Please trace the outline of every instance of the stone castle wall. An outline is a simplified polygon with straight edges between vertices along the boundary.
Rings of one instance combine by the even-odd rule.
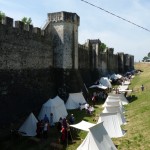
[[[57,95],[61,96],[65,101],[68,96],[63,94],[66,92],[70,93],[79,92],[82,90],[84,83],[88,86],[97,80],[100,76],[113,71],[122,73],[127,69],[134,66],[134,56],[129,56],[128,60],[124,54],[125,53],[117,54],[113,54],[113,52],[110,48],[107,52],[101,52],[99,47],[101,43],[100,40],[88,40],[88,42],[83,45],[78,44],[78,29],[80,18],[75,13],[60,12],[56,13],[48,14],[48,21],[42,30],[31,25],[24,25],[22,22],[18,21],[13,22],[13,18],[6,17],[0,24],[0,115],[0,123],[9,123],[15,121],[24,114],[32,111],[37,113],[43,103],[50,98],[52,98]]]
[[[7,18],[5,19],[10,21],[8,25],[6,21],[5,24],[0,24],[0,69],[13,69],[17,70],[22,69],[30,69],[28,68],[40,69],[52,67],[53,59],[53,54],[50,42],[50,38],[48,38],[43,35],[42,34],[41,30],[37,28],[33,28],[32,26],[28,26],[27,30],[22,22],[16,21],[15,23],[15,27],[12,26],[13,22],[12,18]]]

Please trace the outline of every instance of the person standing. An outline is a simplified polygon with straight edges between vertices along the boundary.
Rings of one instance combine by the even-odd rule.
[[[44,124],[43,132],[43,136],[45,139],[48,138],[49,125],[49,124],[50,123],[46,122]]]
[[[141,90],[144,91],[144,85],[142,83]]]
[[[54,125],[53,117],[53,113],[50,113],[50,126],[53,127]]]
[[[70,124],[74,124],[75,120],[74,115],[72,113],[69,119]]]

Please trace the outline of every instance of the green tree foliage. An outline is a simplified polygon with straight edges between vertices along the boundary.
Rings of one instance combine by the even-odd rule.
[[[23,17],[21,21],[25,24],[30,25],[31,25],[32,21],[32,19],[31,18]]]
[[[4,13],[0,11],[0,23],[4,17],[5,19],[5,13]]]
[[[102,43],[100,45],[100,49],[103,53],[106,48],[106,44]]]
[[[144,62],[148,60],[150,58],[146,56],[145,56],[142,61],[144,61]]]
[[[148,56],[150,59],[150,53],[149,51]]]

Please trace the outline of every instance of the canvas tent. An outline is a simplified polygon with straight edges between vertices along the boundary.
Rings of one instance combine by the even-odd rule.
[[[117,150],[117,149],[109,136],[103,125],[103,123],[98,123],[98,124],[94,126],[89,129],[90,130],[83,142],[81,144],[77,149],[78,150]]]
[[[85,98],[83,96],[82,92],[78,92],[80,93],[69,93],[69,95],[68,99],[66,103],[66,109],[75,109],[79,108],[79,102],[81,104],[85,104],[86,102]]]
[[[37,126],[36,125],[38,121],[34,115],[35,114],[31,113],[30,114],[25,121],[21,126],[18,131],[24,136],[36,136],[36,130]]]
[[[120,106],[120,109],[123,114],[125,111],[123,106],[122,103],[121,99],[119,97],[115,97],[111,96],[113,97],[109,96],[108,96],[106,100],[105,99],[105,103],[101,106],[103,107],[107,107],[108,105],[108,107],[115,106]]]
[[[120,126],[120,123],[117,116],[117,113],[101,113],[99,118],[98,123],[103,122],[105,128],[108,134],[111,138],[116,138],[124,136],[125,132],[125,131],[122,130]]]
[[[107,88],[112,88],[112,86],[108,78],[106,77],[101,77],[99,81],[99,83],[103,85],[104,86],[109,87]]]
[[[120,106],[106,106],[102,112],[105,113],[116,113],[117,111],[118,120],[119,118],[120,125],[126,124],[126,120],[125,117],[121,111]]]
[[[102,107],[109,106],[116,106],[120,105],[120,101],[116,100],[116,101],[111,100],[113,101],[105,101],[105,102],[102,106]]]
[[[112,74],[110,77],[111,80],[115,80],[123,78],[122,77],[122,75],[118,74]]]
[[[127,99],[125,98],[124,94],[120,93],[122,94],[111,94],[111,93],[107,96],[110,98],[114,98],[119,99],[122,103],[122,105],[127,105],[129,103]]]
[[[66,110],[66,108],[63,100],[58,96],[54,97],[56,98],[50,99],[45,103],[43,104],[40,112],[38,117],[40,121],[41,120],[44,118],[45,114],[49,117],[50,117],[50,113],[53,113],[53,119],[54,123],[59,121],[60,117],[65,118],[68,114]]]
[[[88,122],[84,121],[83,119],[82,121],[76,124],[72,125],[69,126],[72,127],[82,130],[87,131],[89,131],[89,128],[93,127],[95,124]]]
[[[128,85],[119,85],[118,88],[120,90],[127,90],[128,89]]]
[[[107,88],[108,87],[101,84],[97,84],[99,85],[93,85],[88,88],[96,88],[106,90]]]

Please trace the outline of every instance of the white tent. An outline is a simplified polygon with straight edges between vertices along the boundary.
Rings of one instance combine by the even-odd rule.
[[[118,88],[120,90],[127,90],[128,89],[128,85],[119,85]]]
[[[108,134],[111,138],[115,138],[124,136],[125,132],[121,129],[119,119],[118,121],[117,113],[101,113],[99,118],[98,123],[103,122],[105,128]]]
[[[103,107],[108,106],[113,106],[120,105],[121,101],[120,103],[120,100],[116,100],[106,99],[105,103],[101,106]]]
[[[90,130],[88,129],[92,127],[95,126],[95,124],[88,122],[87,122],[83,120],[77,124],[71,125],[70,126],[81,130],[88,131]]]
[[[109,136],[103,125],[103,123],[98,123],[98,124],[94,126],[89,129],[90,130],[88,134],[84,140],[81,144],[77,149],[78,150],[117,150],[117,149]]]
[[[110,77],[110,79],[115,79],[113,80],[121,79],[123,77],[119,74],[112,74]]]
[[[109,87],[107,88],[112,88],[112,86],[108,78],[106,77],[101,77],[101,80],[100,78],[99,83],[103,85],[104,86]]]
[[[114,106],[120,106],[120,109],[123,114],[125,111],[123,106],[122,103],[121,99],[119,97],[109,96],[108,96],[105,101],[105,103],[101,106],[103,107],[105,107],[109,106],[107,107],[111,106],[109,107]]]
[[[41,120],[44,119],[45,114],[47,115],[50,120],[50,113],[53,113],[53,119],[54,123],[59,121],[60,117],[65,118],[68,114],[66,110],[66,108],[63,100],[58,96],[54,97],[56,98],[50,99],[45,103],[43,104],[40,112],[38,117],[40,121]]]
[[[102,112],[105,113],[116,113],[117,111],[118,120],[119,118],[120,125],[126,124],[126,120],[125,117],[121,111],[120,106],[106,106]]]
[[[24,136],[36,136],[36,132],[37,126],[36,125],[38,121],[34,115],[35,114],[31,113],[30,114],[22,125],[19,129],[18,131]]]
[[[120,101],[121,101],[123,105],[127,105],[129,103],[127,99],[125,98],[124,94],[113,94],[111,93],[107,96],[110,98],[120,99]]]
[[[123,85],[128,85],[132,83],[129,81],[125,81],[124,80]]]
[[[66,103],[66,109],[75,109],[79,108],[79,102],[81,104],[85,104],[86,102],[85,98],[83,96],[82,92],[78,92],[80,93],[69,93],[69,95],[68,99]]]
[[[96,88],[103,89],[103,90],[107,89],[107,86],[101,85],[103,84],[99,84],[97,85],[93,85],[88,88]]]

